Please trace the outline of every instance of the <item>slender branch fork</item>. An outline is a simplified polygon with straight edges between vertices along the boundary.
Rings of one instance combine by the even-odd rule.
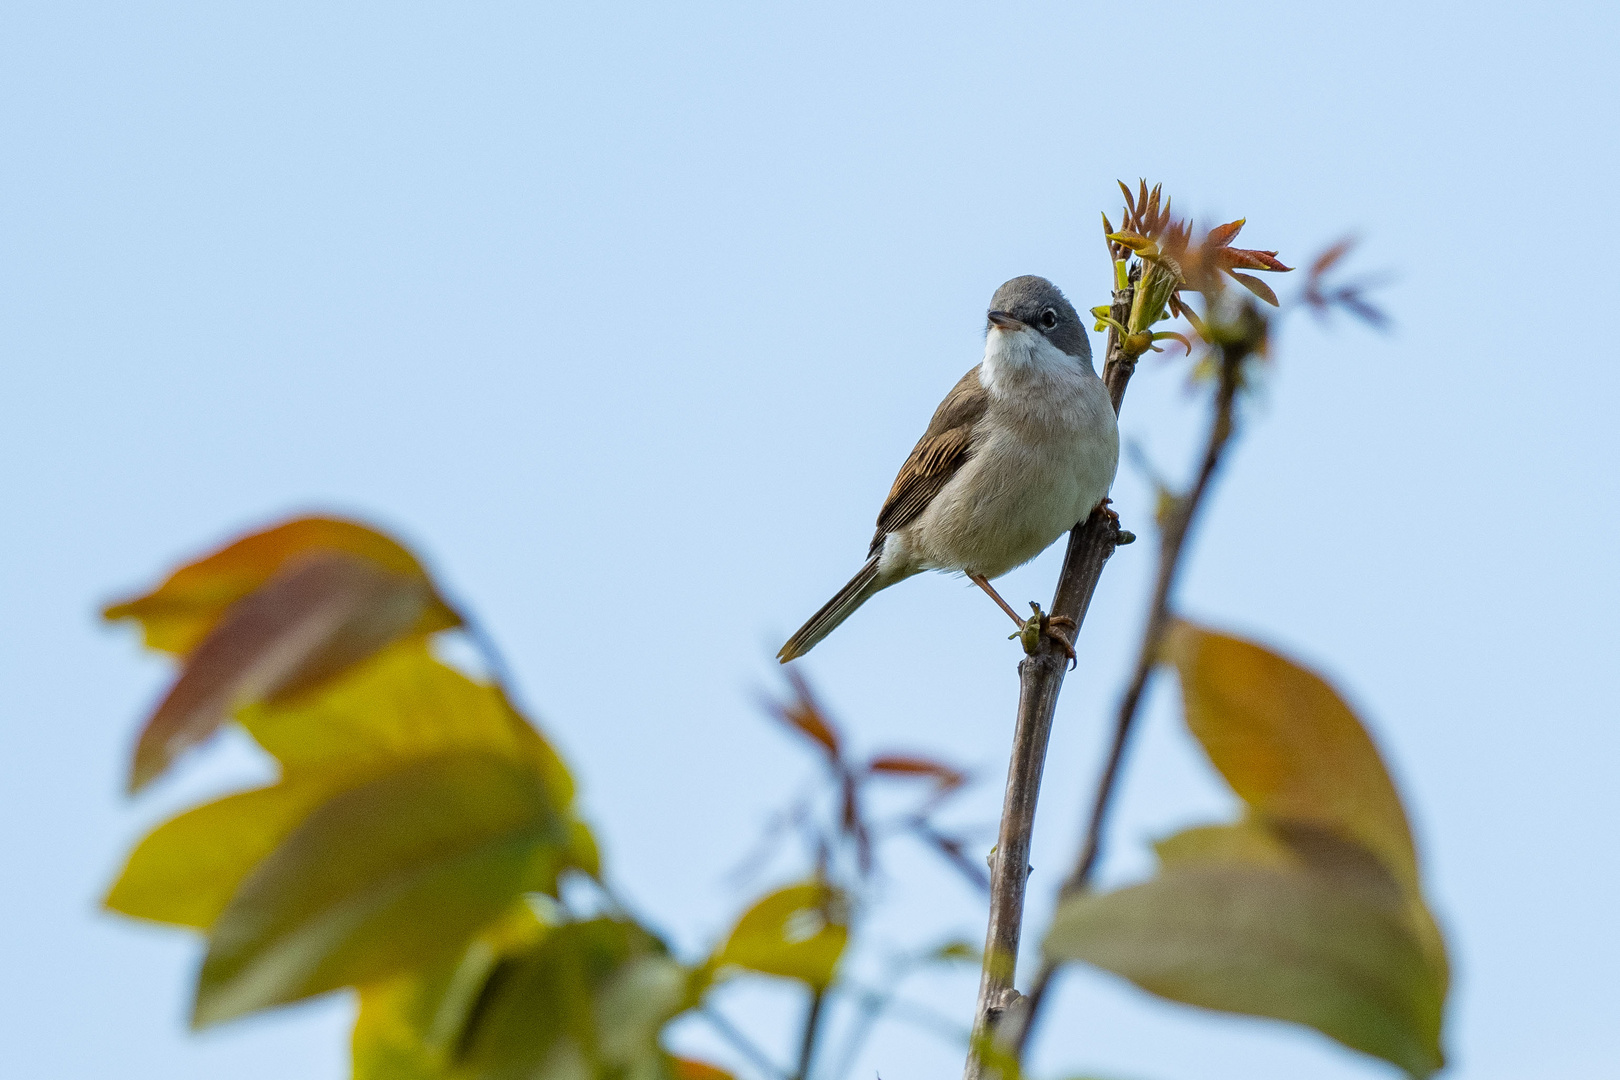
[[[1055,973],[1055,966],[1044,962],[1026,999],[1021,1000],[1013,985],[1028,870],[1027,861],[1046,748],[1064,672],[1060,657],[1043,642],[1041,650],[1020,664],[1020,702],[992,883],[991,907],[980,990],[964,1080],[986,1080],[1000,1071],[985,1058],[991,1040],[1020,1063]],[[1161,523],[1159,562],[1152,602],[1133,674],[1119,707],[1108,756],[1094,796],[1079,857],[1061,889],[1060,898],[1087,889],[1100,854],[1102,835],[1132,728],[1170,620],[1170,602],[1190,528],[1215,475],[1233,431],[1233,410],[1250,344],[1218,346],[1215,412],[1197,477],[1190,491],[1172,502]],[[1082,621],[1103,566],[1120,539],[1113,517],[1097,511],[1072,532],[1052,611]],[[1110,329],[1104,377],[1118,413],[1134,364],[1122,351],[1117,331]],[[1111,308],[1115,323],[1123,324],[1130,308],[1131,290],[1116,291]]]
[[[1190,491],[1174,500],[1161,524],[1159,560],[1151,608],[1133,673],[1117,712],[1109,754],[1094,796],[1083,841],[1076,864],[1060,890],[1059,900],[1088,890],[1100,855],[1102,838],[1126,750],[1148,680],[1156,664],[1172,618],[1171,601],[1190,529],[1219,467],[1234,430],[1234,408],[1241,381],[1242,364],[1250,352],[1248,343],[1219,345],[1216,349],[1218,383],[1215,395],[1214,412],[1198,475]],[[1044,961],[1033,983],[1016,1030],[1003,1033],[1015,1060],[1021,1063],[1057,968],[1049,961]]]
[[[1030,842],[1052,722],[1068,659],[1054,643],[1043,637],[1035,651],[1019,664],[1020,697],[997,846],[992,868],[991,899],[982,973],[964,1080],[980,1080],[990,1073],[979,1052],[1007,1008],[1018,998],[1013,983],[1023,914]],[[1050,615],[1072,619],[1078,633],[1104,565],[1121,539],[1114,515],[1100,508],[1072,530]],[[1109,329],[1103,377],[1117,414],[1136,363],[1126,355],[1117,329]],[[1135,290],[1129,286],[1112,294],[1111,314],[1116,327],[1128,319]]]

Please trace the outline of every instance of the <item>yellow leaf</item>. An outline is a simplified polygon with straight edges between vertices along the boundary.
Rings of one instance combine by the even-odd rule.
[[[498,688],[477,682],[433,656],[427,643],[416,637],[394,645],[359,666],[320,694],[284,703],[257,704],[240,710],[237,718],[260,745],[280,762],[289,775],[316,772],[366,775],[401,761],[453,750],[480,750],[529,765],[544,778],[554,800],[562,808],[571,804],[575,788],[566,766],[542,735],[512,708]]]
[[[249,872],[325,800],[421,760],[450,752],[484,752],[540,776],[552,803],[563,811],[571,804],[575,787],[564,764],[541,735],[508,706],[497,689],[475,682],[432,656],[425,642],[413,639],[386,650],[326,693],[299,705],[249,707],[239,716],[249,731],[283,766],[283,782],[272,787],[235,794],[187,812],[153,830],[132,853],[106,900],[107,907],[136,917],[200,928],[209,927]],[[596,877],[601,865],[590,829],[581,821],[569,820],[565,847],[544,846],[525,872],[526,888],[554,893],[558,872],[571,867]]]
[[[108,908],[134,917],[201,929],[209,928],[256,864],[270,854],[313,810],[333,794],[333,785],[324,778],[306,778],[273,786],[234,794],[191,810],[157,827],[137,845],[104,902]]]
[[[1165,653],[1180,675],[1187,725],[1236,794],[1256,811],[1270,818],[1317,823],[1341,833],[1377,855],[1407,890],[1418,890],[1417,862],[1407,817],[1393,783],[1370,736],[1344,701],[1320,676],[1258,645],[1178,621],[1166,639]]]
[[[780,889],[759,900],[741,917],[713,961],[719,965],[734,965],[761,973],[800,980],[819,990],[829,986],[848,939],[847,901],[840,892],[822,882],[810,881]]]
[[[239,538],[222,549],[177,570],[158,588],[143,596],[108,606],[103,613],[108,620],[135,619],[143,624],[147,647],[182,655],[191,652],[231,605],[265,584],[287,561],[314,551],[340,552],[364,558],[393,574],[426,582],[429,576],[410,552],[391,538],[358,523],[333,518],[309,517],[292,520]],[[429,614],[433,629],[446,629],[459,625],[459,617],[440,600]]]
[[[208,952],[200,973],[193,1022],[198,1028],[340,987],[372,982],[453,956],[516,900],[537,850],[566,843],[566,823],[534,772],[488,754],[462,753],[429,758],[342,793],[322,804],[248,876],[212,925]]]

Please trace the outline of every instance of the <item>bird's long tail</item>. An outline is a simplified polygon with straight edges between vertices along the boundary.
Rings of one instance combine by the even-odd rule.
[[[819,610],[791,637],[778,653],[780,663],[786,663],[805,654],[843,622],[872,595],[884,586],[878,579],[878,566],[882,549],[872,555],[852,579]]]

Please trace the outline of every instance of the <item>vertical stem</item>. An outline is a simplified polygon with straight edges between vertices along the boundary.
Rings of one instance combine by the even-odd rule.
[[[804,1024],[798,1064],[794,1076],[794,1080],[808,1080],[826,996],[826,989],[822,987],[814,987],[811,991]]]
[[[1002,815],[992,869],[991,898],[982,972],[964,1080],[981,1080],[989,1072],[980,1052],[1005,1010],[1019,996],[1013,987],[1029,867],[1028,859],[1041,780],[1055,710],[1067,666],[1065,656],[1052,642],[1046,640],[1019,664],[1020,695]],[[1116,519],[1107,511],[1095,511],[1072,531],[1050,614],[1073,619],[1078,634],[1101,572],[1119,540]],[[1126,356],[1116,331],[1110,329],[1103,376],[1117,414],[1135,361]],[[1122,324],[1130,313],[1134,289],[1128,287],[1113,293],[1111,315]]]
[[[1059,899],[1087,890],[1100,855],[1102,838],[1126,750],[1147,682],[1157,662],[1162,642],[1171,622],[1170,603],[1191,525],[1206,496],[1234,430],[1234,408],[1241,381],[1241,367],[1253,343],[1241,340],[1218,347],[1218,381],[1210,430],[1193,489],[1178,498],[1162,522],[1158,570],[1148,618],[1133,674],[1119,707],[1108,757],[1093,798],[1082,846],[1076,864],[1060,890]],[[1008,1033],[1013,1057],[1020,1063],[1057,969],[1050,963],[1044,963],[1034,982],[1018,1030]]]

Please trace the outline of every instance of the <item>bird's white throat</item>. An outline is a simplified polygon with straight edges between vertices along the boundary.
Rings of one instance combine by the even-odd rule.
[[[1002,396],[1013,393],[1031,382],[1044,382],[1052,378],[1071,379],[1083,370],[1093,370],[1088,357],[1075,357],[1063,352],[1036,330],[1027,328],[1013,330],[991,327],[987,335],[983,364],[980,375],[981,383],[992,396]]]

